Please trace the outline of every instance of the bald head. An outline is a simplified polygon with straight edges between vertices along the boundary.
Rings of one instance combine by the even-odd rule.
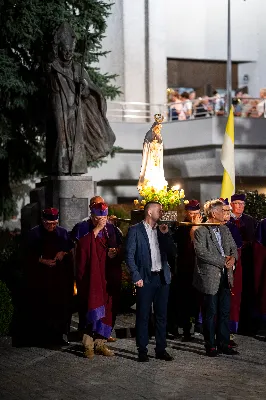
[[[149,202],[145,205],[144,210],[144,215],[146,222],[150,223],[151,222],[155,223],[161,218],[162,214],[162,206],[160,203],[156,202]]]
[[[92,204],[104,203],[104,199],[100,196],[95,196],[91,198],[90,201],[90,206],[94,205]]]

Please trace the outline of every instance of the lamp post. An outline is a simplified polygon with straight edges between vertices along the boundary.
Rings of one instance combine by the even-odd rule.
[[[227,40],[227,86],[226,84],[227,90],[227,103],[228,107],[227,110],[228,114],[229,114],[232,102],[232,70],[231,49],[231,0],[228,0],[228,13]]]

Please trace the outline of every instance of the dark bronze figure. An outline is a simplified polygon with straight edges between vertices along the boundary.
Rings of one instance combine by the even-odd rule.
[[[52,62],[47,65],[47,76],[49,92],[49,108],[46,137],[46,162],[49,175],[80,175],[87,172],[87,162],[95,161],[109,154],[115,141],[115,136],[106,117],[106,101],[98,87],[91,81],[83,66],[73,60],[76,38],[74,31],[68,23],[64,22],[57,31],[54,38],[54,56]]]

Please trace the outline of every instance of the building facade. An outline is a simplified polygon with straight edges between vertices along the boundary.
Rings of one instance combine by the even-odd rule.
[[[196,198],[202,202],[220,196],[223,169],[220,159],[221,151],[227,119],[226,117],[213,117],[185,121],[164,123],[162,130],[164,145],[164,164],[165,176],[169,186],[178,184],[184,188],[187,198]],[[120,122],[111,124],[117,138],[116,145],[122,148],[121,152],[116,154],[114,158],[108,157],[106,162],[99,168],[90,169],[88,173],[97,183],[97,193],[101,195],[110,203],[122,203],[133,202],[133,199],[138,197],[137,184],[140,172],[142,159],[142,147],[145,134],[150,129],[151,123],[125,123]],[[256,190],[266,193],[266,176],[265,169],[266,147],[266,119],[235,118],[235,155],[236,189]]]
[[[103,45],[105,50],[111,51],[106,58],[101,58],[100,67],[103,72],[114,73],[118,75],[116,83],[121,89],[122,93],[119,100],[127,102],[143,102],[155,104],[160,104],[166,102],[166,87],[193,87],[198,91],[199,95],[206,94],[213,89],[226,89],[227,29],[227,0],[111,0],[114,4],[108,22],[108,27]],[[266,11],[266,0],[231,0],[231,14],[233,77],[233,88],[242,87],[247,87],[249,94],[254,97],[259,97],[259,89],[266,86],[266,76],[265,72],[266,60],[266,31],[264,27]]]

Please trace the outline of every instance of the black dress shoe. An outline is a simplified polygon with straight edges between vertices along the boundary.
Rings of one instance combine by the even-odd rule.
[[[220,354],[231,355],[238,355],[239,353],[239,352],[235,350],[230,346],[226,347],[225,347],[218,350],[218,351]]]
[[[167,361],[172,361],[175,359],[166,351],[162,352],[164,353],[157,353],[156,355],[156,359]]]
[[[218,353],[216,349],[214,348],[209,348],[211,349],[207,349],[206,352],[206,356],[211,357],[217,357],[218,355]]]
[[[147,354],[145,353],[139,353],[138,357],[138,361],[141,362],[149,362],[149,358]]]

